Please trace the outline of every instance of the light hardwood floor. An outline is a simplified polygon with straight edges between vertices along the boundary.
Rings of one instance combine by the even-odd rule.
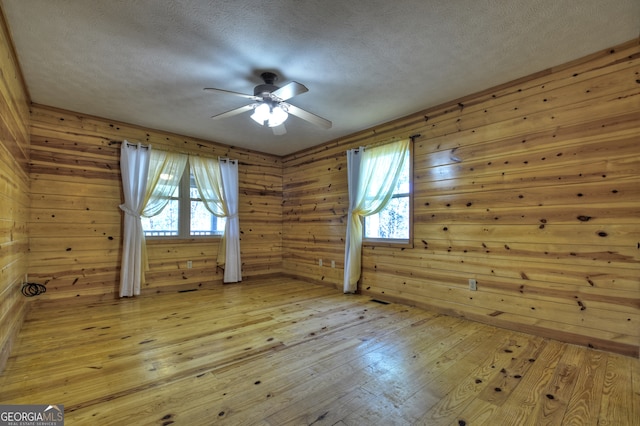
[[[380,304],[365,296],[340,294],[337,290],[289,279],[269,278],[189,292],[174,293],[88,304],[75,301],[34,301],[0,382],[0,404],[64,404],[66,425],[448,425],[640,425],[640,360],[593,350],[395,304]]]

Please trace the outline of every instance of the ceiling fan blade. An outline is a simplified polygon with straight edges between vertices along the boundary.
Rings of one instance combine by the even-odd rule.
[[[332,122],[314,114],[309,112],[290,104],[286,104],[288,112],[302,119],[311,123],[327,129],[332,128]]]
[[[262,98],[257,96],[231,91],[221,89],[213,88],[205,88],[202,90],[209,91],[223,93],[241,97],[253,100],[262,100]]]
[[[229,117],[240,114],[247,111],[253,110],[255,106],[255,104],[251,104],[244,106],[210,117],[213,119],[220,119]]]
[[[284,101],[300,94],[307,92],[308,88],[302,84],[295,81],[293,81],[271,93],[274,96],[278,98],[283,101]]]

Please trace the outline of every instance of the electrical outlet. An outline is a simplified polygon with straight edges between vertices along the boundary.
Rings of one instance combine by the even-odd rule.
[[[323,266],[323,260],[321,259],[319,259],[319,266]]]
[[[478,290],[477,289],[477,284],[476,279],[470,279],[468,280],[469,286],[469,290],[474,291]]]
[[[187,262],[187,269],[191,269],[192,267],[192,262],[193,261],[189,260]]]
[[[335,260],[331,260],[331,268],[335,268]]]

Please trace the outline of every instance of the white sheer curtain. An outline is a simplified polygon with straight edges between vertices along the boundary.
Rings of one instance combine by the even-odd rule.
[[[362,217],[375,214],[384,208],[391,198],[404,164],[406,156],[410,143],[410,138],[396,142],[374,147],[360,147],[359,149],[347,151],[347,162],[349,205],[345,249],[344,293],[354,293],[357,289],[357,283],[361,274],[361,253],[363,233]]]
[[[122,144],[120,163],[124,197],[124,204],[120,205],[120,209],[124,211],[123,247],[121,269],[120,297],[128,297],[140,294],[140,285],[144,272],[142,268],[142,254],[141,247],[144,243],[144,236],[140,216],[143,208],[147,186],[151,147],[139,144],[131,144],[125,140]]]
[[[238,161],[222,158],[220,158],[220,165],[223,187],[223,194],[228,213],[225,229],[224,239],[226,240],[224,282],[238,282],[242,280],[241,269],[240,236],[239,219],[238,215],[239,195],[238,168]]]
[[[224,267],[224,275],[223,282],[227,283],[240,282],[242,278],[241,273],[241,261],[240,252],[238,208],[238,172],[237,161],[226,159],[215,160],[201,157],[190,156],[189,160],[192,173],[201,198],[209,211],[216,216],[227,218],[225,228],[218,252],[217,265]]]
[[[150,217],[159,214],[167,203],[178,185],[186,164],[187,156],[181,154],[152,150],[150,145],[146,146],[140,144],[134,145],[124,141],[121,148],[121,170],[125,203],[119,207],[125,212],[123,236],[123,249],[120,286],[120,297],[129,297],[139,295],[141,286],[145,281],[145,272],[148,268],[146,248],[144,233],[141,222],[141,216]]]

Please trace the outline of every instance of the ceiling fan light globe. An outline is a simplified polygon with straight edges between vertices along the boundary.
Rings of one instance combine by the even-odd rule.
[[[250,117],[259,124],[263,126],[265,121],[269,120],[271,115],[269,105],[262,103],[255,108],[254,113]]]
[[[288,117],[288,113],[284,109],[279,106],[277,106],[272,109],[270,117],[268,121],[268,127],[275,127],[280,125],[286,121]]]

